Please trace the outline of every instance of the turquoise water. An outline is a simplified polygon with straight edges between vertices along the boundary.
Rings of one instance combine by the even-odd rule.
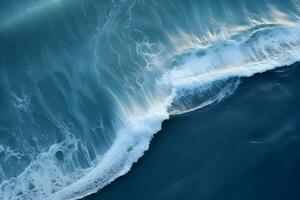
[[[242,89],[244,78],[249,77],[272,70],[284,70],[283,66],[291,65],[300,60],[300,35],[299,16],[300,2],[296,0],[225,1],[217,0],[166,0],[113,0],[109,1],[89,0],[11,0],[0,2],[0,183],[0,200],[15,199],[79,199],[96,192],[131,170],[132,164],[142,157],[155,133],[160,132],[162,123],[172,116],[169,123],[194,111],[199,112],[226,102],[231,98],[240,99],[239,91],[249,92],[254,89],[255,85]],[[234,109],[244,108],[246,115],[230,116],[223,116],[232,120],[237,117],[245,120],[258,117],[249,111],[252,106],[259,105],[261,110],[271,103],[249,100],[242,108],[237,101]],[[288,130],[290,121],[288,110],[296,113],[297,103],[293,107],[275,106],[258,116],[267,119],[272,110],[282,109],[280,118]],[[289,97],[284,89],[265,96],[273,100]],[[202,132],[200,127],[204,128],[211,122],[199,120],[199,127],[184,128],[184,132]],[[247,132],[257,134],[252,143],[255,144],[265,140],[254,129],[245,127]],[[263,135],[282,130],[276,126],[271,130],[260,129]],[[266,119],[252,126],[259,128],[268,127]],[[209,134],[218,137],[218,131],[212,130]],[[199,149],[211,146],[203,145],[199,142]],[[249,78],[255,83],[261,79]],[[296,92],[296,86],[287,93]],[[200,186],[199,195],[205,195]],[[235,134],[236,146],[240,142]],[[176,146],[181,150],[181,145],[177,142]],[[293,78],[288,79],[293,85]],[[198,119],[192,118],[191,122]]]

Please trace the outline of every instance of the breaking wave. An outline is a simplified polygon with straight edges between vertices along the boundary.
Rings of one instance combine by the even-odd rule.
[[[0,34],[1,58],[0,107],[2,111],[0,118],[0,199],[78,199],[95,192],[129,171],[133,163],[137,162],[148,148],[152,137],[160,130],[162,122],[171,116],[192,111],[217,102],[232,94],[239,85],[239,77],[247,77],[300,61],[300,27],[297,23],[299,5],[297,1],[286,1],[281,3],[269,1],[262,1],[247,4],[242,1],[234,5],[223,1],[205,1],[198,3],[191,1],[112,1],[106,4],[91,0],[85,1],[55,1],[20,14],[24,6],[31,5],[33,1],[29,1],[20,7],[15,0],[2,6],[6,9],[0,15],[4,20],[10,16],[9,8],[18,8],[18,16],[1,26]]]

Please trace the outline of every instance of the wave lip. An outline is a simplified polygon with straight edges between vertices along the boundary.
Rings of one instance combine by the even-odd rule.
[[[279,66],[289,65],[299,60],[300,34],[300,30],[298,26],[291,27],[277,26],[278,27],[260,29],[249,35],[245,36],[239,41],[230,39],[208,47],[201,51],[205,51],[205,55],[198,56],[198,50],[186,57],[186,61],[182,64],[164,75],[163,81],[166,82],[176,88],[181,88],[197,86],[207,84],[217,80],[225,79],[228,77],[249,77],[256,73],[261,73]]]
[[[154,134],[158,132],[161,128],[161,122],[168,119],[168,113],[165,111],[168,104],[168,100],[161,106],[156,106],[144,113],[129,116],[125,123],[127,125],[119,130],[118,135],[113,145],[98,165],[84,177],[68,187],[63,189],[55,194],[55,197],[51,197],[48,199],[78,199],[96,192],[110,183],[120,176],[124,175],[130,170],[133,163],[137,162],[139,158],[143,156],[144,153],[149,147],[150,142]]]

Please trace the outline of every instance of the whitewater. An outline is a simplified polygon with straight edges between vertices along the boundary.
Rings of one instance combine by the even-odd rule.
[[[299,17],[300,1],[294,0],[228,1],[216,0],[190,1],[181,0],[167,1],[157,0],[147,1],[127,0],[101,2],[94,0],[25,0],[21,2],[12,0],[0,4],[0,180],[0,200],[43,199],[56,200],[79,199],[96,192],[121,176],[129,172],[132,166],[147,151],[154,134],[160,131],[162,122],[171,116],[193,111],[218,102],[234,93],[240,82],[239,77],[248,77],[300,61],[300,30]]]

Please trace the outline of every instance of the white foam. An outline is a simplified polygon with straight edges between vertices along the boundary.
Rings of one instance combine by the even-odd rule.
[[[158,132],[161,128],[161,122],[168,118],[167,107],[169,100],[166,100],[162,105],[158,105],[143,113],[135,113],[135,115],[129,116],[125,122],[126,126],[120,129],[117,135],[118,135],[113,145],[103,158],[97,167],[94,168],[89,174],[70,186],[59,191],[55,196],[49,199],[78,199],[95,192],[100,188],[102,188],[117,178],[127,173],[130,169],[133,163],[139,159],[149,147],[149,144],[154,134]]]
[[[186,88],[197,87],[213,82],[213,81],[225,79],[229,77],[249,77],[256,73],[260,73],[282,66],[289,65],[299,60],[300,56],[300,30],[297,26],[289,27],[277,26],[279,27],[268,27],[257,30],[238,41],[229,38],[228,40],[211,46],[209,46],[204,49],[205,55],[197,57],[195,53],[188,56],[186,62],[166,73],[163,78],[162,81],[177,89]]]

